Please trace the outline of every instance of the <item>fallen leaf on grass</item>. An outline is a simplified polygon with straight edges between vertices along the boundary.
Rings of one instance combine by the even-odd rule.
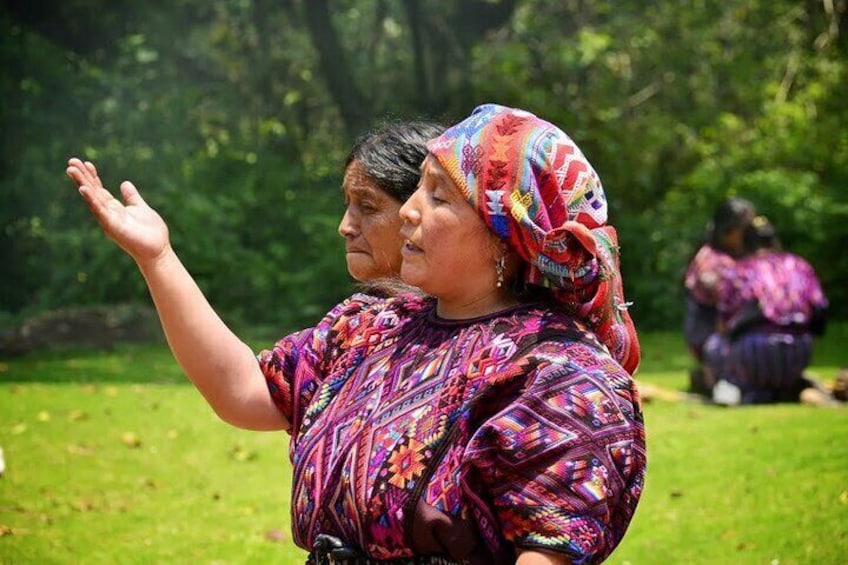
[[[122,443],[128,447],[133,448],[137,448],[141,446],[142,442],[140,438],[133,432],[126,432],[122,434],[121,439]]]
[[[85,412],[81,410],[76,410],[76,409],[69,412],[68,417],[68,421],[80,421],[88,419],[89,415]]]
[[[286,536],[285,532],[279,529],[275,528],[266,532],[265,536],[266,540],[276,543],[282,542],[286,541]]]
[[[153,489],[151,490],[156,490],[159,488],[159,484],[153,479],[148,477],[141,480],[141,483],[148,488]]]
[[[94,454],[94,449],[86,444],[71,444],[67,446],[67,450],[70,454],[74,455],[89,456]]]
[[[0,524],[0,537],[13,535],[14,533],[13,529],[11,527],[4,525]]]
[[[230,450],[229,454],[231,458],[237,461],[242,462],[255,460],[257,456],[256,452],[248,450],[241,446],[235,446]]]
[[[86,500],[78,500],[70,506],[75,510],[79,512],[87,512],[91,511],[95,509],[95,505],[93,502]]]
[[[844,491],[840,494],[839,499],[839,501],[843,504],[848,504],[848,491]]]

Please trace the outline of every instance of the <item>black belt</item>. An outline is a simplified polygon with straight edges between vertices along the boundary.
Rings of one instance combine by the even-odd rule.
[[[440,556],[423,556],[382,560],[370,558],[364,555],[358,550],[348,547],[338,538],[324,534],[319,534],[315,539],[312,552],[308,555],[307,565],[463,565],[464,562]]]

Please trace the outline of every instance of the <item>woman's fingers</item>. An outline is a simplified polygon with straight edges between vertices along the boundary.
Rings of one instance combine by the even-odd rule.
[[[83,162],[77,158],[73,158],[68,161],[68,168],[69,174],[75,181],[79,185],[85,185],[95,189],[104,189],[103,185],[97,173],[96,167],[89,161]],[[73,173],[71,176],[71,169],[73,169]]]
[[[67,175],[75,182],[82,192],[87,189],[93,191],[99,188],[102,189],[102,186],[98,187],[94,180],[90,178],[90,175],[85,171],[84,166],[75,164],[70,164],[66,170]]]
[[[121,184],[120,188],[125,205],[143,206],[147,206],[137,189],[130,181],[125,181]]]
[[[99,176],[96,169],[95,165],[91,162],[89,161],[85,161],[84,163],[86,170],[90,173],[92,177],[99,180]]]
[[[90,163],[84,163],[75,157],[69,160],[66,172],[71,179],[78,185],[79,192],[91,211],[102,224],[112,213],[117,212],[124,206],[105,189],[96,174],[96,168]]]

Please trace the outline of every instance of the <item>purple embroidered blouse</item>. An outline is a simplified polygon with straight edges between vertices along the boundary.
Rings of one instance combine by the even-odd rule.
[[[733,328],[746,311],[746,306],[753,303],[758,305],[760,312],[767,321],[777,326],[806,326],[811,322],[814,308],[825,308],[828,303],[813,267],[798,255],[781,251],[764,251],[745,258],[730,267],[730,272],[723,278],[720,286],[718,307],[722,320],[727,327]]]
[[[432,554],[475,563],[514,563],[516,548],[535,548],[562,553],[581,563],[601,562],[620,542],[634,513],[643,488],[646,459],[643,417],[634,382],[592,335],[566,315],[530,304],[473,320],[451,321],[436,317],[434,300],[410,294],[388,299],[356,295],[334,308],[317,326],[286,337],[258,356],[276,404],[292,423],[290,449],[293,468],[292,518],[295,543],[308,550],[319,533],[334,535],[374,559],[388,559]]]
[[[691,297],[701,305],[716,307],[718,300],[719,287],[723,275],[728,274],[735,264],[735,259],[728,254],[717,250],[708,244],[704,244],[698,251],[688,266],[684,282],[684,286]]]

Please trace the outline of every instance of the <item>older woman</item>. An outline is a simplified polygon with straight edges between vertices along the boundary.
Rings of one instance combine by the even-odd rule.
[[[149,286],[171,346],[183,369],[223,420],[249,429],[288,429],[293,467],[292,519],[295,543],[309,550],[311,563],[592,563],[601,561],[620,543],[641,495],[645,466],[644,426],[637,392],[630,375],[638,363],[638,344],[621,291],[614,230],[606,224],[606,203],[598,176],[572,140],[556,127],[524,111],[487,104],[431,142],[419,188],[401,209],[403,245],[402,278],[431,295],[406,294],[385,298],[357,294],[337,306],[315,326],[286,337],[257,357],[216,316],[168,243],[166,226],[129,183],[122,184],[124,205],[102,188],[93,168],[73,159],[67,171],[105,230],[136,261]]]
[[[351,276],[360,282],[397,277],[401,266],[400,207],[415,190],[420,178],[420,166],[427,154],[426,142],[441,134],[445,127],[430,122],[415,121],[386,124],[359,137],[355,142],[347,157],[342,188],[345,202],[345,212],[338,228],[339,234],[345,239],[347,268]]]

